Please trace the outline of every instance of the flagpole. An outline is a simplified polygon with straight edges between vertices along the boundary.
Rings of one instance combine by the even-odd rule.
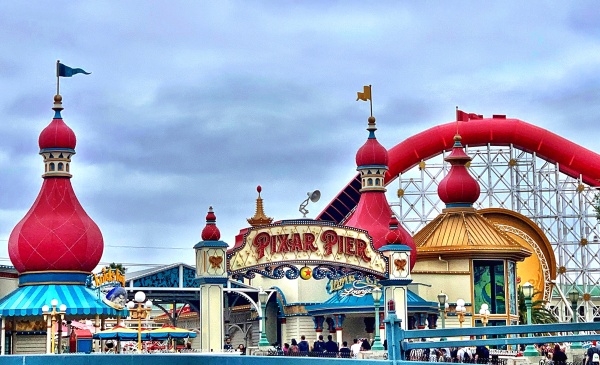
[[[459,135],[459,125],[458,110],[458,106],[456,106],[456,114],[455,112],[456,118],[456,135]]]
[[[57,60],[56,65],[56,69],[57,85],[57,95],[60,95],[59,90],[59,79],[60,81],[59,74],[59,66],[60,60]]]
[[[373,110],[372,93],[372,85],[369,85],[370,95],[370,111],[372,117],[373,115]]]

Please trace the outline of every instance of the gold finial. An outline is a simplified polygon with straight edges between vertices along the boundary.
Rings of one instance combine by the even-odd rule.
[[[60,94],[56,94],[54,97],[54,105],[52,109],[56,111],[59,111],[64,109],[62,106],[62,97]]]
[[[266,216],[264,212],[263,205],[263,201],[260,195],[262,190],[261,185],[257,186],[258,197],[256,201],[256,210],[255,215],[251,218],[247,219],[248,223],[253,227],[259,226],[266,225],[270,224],[274,219]]]

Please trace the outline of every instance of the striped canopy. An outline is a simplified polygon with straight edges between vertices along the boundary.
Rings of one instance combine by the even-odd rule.
[[[128,341],[137,340],[138,336],[138,330],[134,328],[129,328],[121,326],[114,326],[113,328],[99,332],[95,333],[93,336],[94,339],[99,339],[106,340],[111,339]],[[149,330],[142,330],[141,335],[141,340],[145,341],[149,340]]]
[[[196,333],[185,329],[171,326],[163,326],[163,327],[155,329],[149,332],[150,338],[154,340],[165,340],[173,338],[194,338],[198,335]]]
[[[128,316],[128,312],[126,308],[122,310],[117,310],[107,305],[102,301],[100,293],[92,290],[82,285],[59,285],[52,284],[48,285],[33,285],[20,287],[0,300],[0,316],[6,317],[21,316],[39,316],[43,315],[42,308],[45,305],[51,307],[51,301],[56,298],[59,307],[62,303],[66,305],[66,316],[80,316],[95,315],[116,317],[117,316]]]

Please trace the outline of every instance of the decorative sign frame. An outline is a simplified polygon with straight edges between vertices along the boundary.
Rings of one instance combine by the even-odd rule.
[[[351,227],[337,225],[331,222],[306,220],[294,220],[271,225],[250,228],[244,236],[242,244],[227,255],[228,271],[232,278],[252,278],[257,274],[271,278],[297,279],[301,275],[298,266],[313,265],[312,277],[316,279],[332,279],[344,276],[354,272],[361,272],[383,278],[387,277],[389,261],[382,253],[375,249],[367,231]]]

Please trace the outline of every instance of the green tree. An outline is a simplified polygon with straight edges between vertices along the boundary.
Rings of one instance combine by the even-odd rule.
[[[593,203],[593,208],[595,212],[596,218],[599,222],[600,220],[600,193],[598,193],[594,196]]]
[[[122,265],[124,264],[118,263],[118,264],[113,262],[108,266],[105,267],[107,271],[108,270],[118,269],[121,274],[125,274],[126,270],[126,268]]]
[[[553,312],[549,310],[546,306],[547,302],[541,299],[535,299],[536,297],[541,298],[542,296],[540,292],[536,291],[533,296],[532,300],[531,317],[532,324],[542,324],[557,323],[558,319]],[[524,297],[522,286],[519,286],[518,291],[518,299],[519,321],[520,324],[527,324],[527,308],[525,304],[525,295]]]

